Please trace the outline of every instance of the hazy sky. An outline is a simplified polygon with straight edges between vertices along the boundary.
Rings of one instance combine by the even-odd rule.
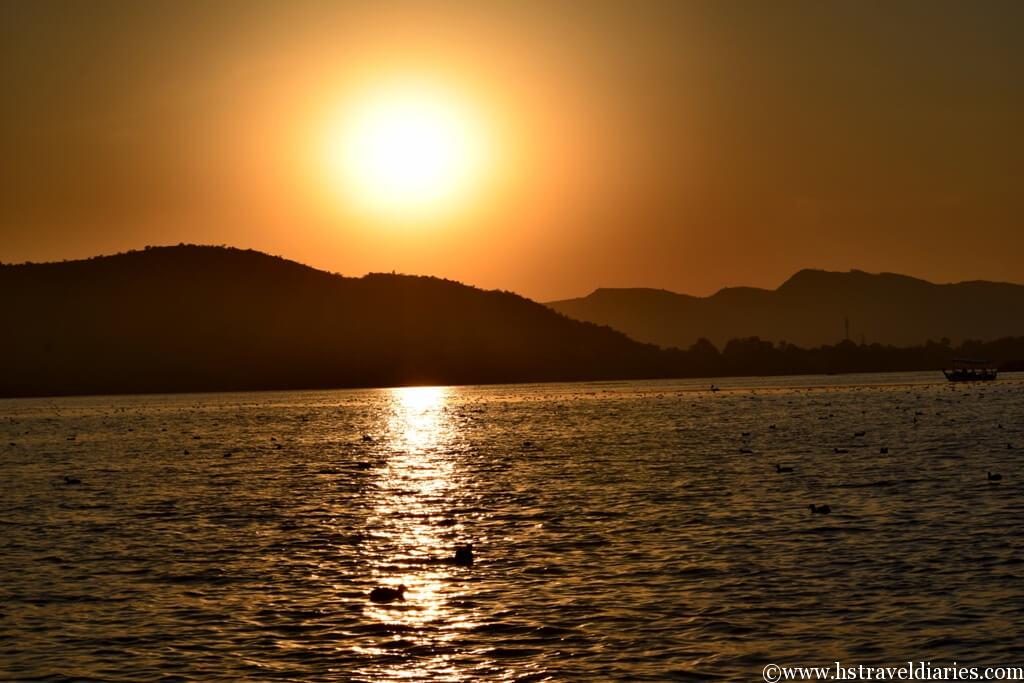
[[[716,0],[705,2],[310,2],[205,1],[143,2],[9,0],[0,4],[0,256],[2,262],[74,258],[184,241],[256,248],[347,275],[389,270],[442,276],[489,288],[511,289],[540,300],[582,295],[599,286],[646,286],[702,294],[735,284],[774,287],[799,268],[889,270],[941,281],[984,279],[1024,281],[1024,2],[774,2]],[[396,224],[354,211],[317,158],[333,116],[370,84],[397,80],[430,82],[467,104],[495,144],[492,166],[474,192],[441,216]]]

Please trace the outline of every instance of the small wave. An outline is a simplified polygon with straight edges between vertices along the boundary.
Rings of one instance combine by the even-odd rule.
[[[497,647],[487,651],[487,654],[494,658],[501,659],[523,658],[534,657],[542,654],[544,650],[536,648]]]
[[[878,488],[883,488],[892,487],[915,484],[924,481],[920,479],[902,479],[900,480],[882,480],[867,482],[856,482],[833,484],[828,488],[845,489]]]

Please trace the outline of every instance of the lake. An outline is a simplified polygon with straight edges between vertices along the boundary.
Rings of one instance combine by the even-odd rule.
[[[896,665],[909,660],[984,665],[1020,664],[1024,650],[1024,549],[1021,457],[1024,452],[1024,374],[1009,374],[988,385],[951,385],[936,373],[196,395],[0,400],[0,675],[13,679],[403,681],[760,680],[764,665]],[[367,598],[372,587],[406,585],[405,601],[377,605]],[[458,544],[474,543],[473,567],[446,562]],[[831,506],[831,515],[810,514],[810,504]]]

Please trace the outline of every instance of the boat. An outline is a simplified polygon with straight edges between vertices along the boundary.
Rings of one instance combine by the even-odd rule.
[[[985,360],[971,359],[954,359],[952,368],[948,370],[944,369],[943,373],[950,382],[965,382],[992,381],[996,379],[998,370],[991,362]]]

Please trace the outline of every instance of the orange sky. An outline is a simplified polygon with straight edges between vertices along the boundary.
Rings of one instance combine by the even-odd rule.
[[[800,268],[889,270],[941,281],[980,279],[1023,281],[1024,44],[1016,36],[1024,11],[1019,2],[452,2],[124,2],[43,1],[0,4],[0,261],[75,258],[179,241],[252,247],[348,275],[387,270],[438,275],[489,288],[510,289],[541,300],[586,294],[597,286],[650,286],[700,294],[737,284],[773,287]],[[457,94],[487,129],[499,152],[485,178],[445,214],[396,224],[354,211],[316,158],[334,113],[362,84],[420,78]]]

